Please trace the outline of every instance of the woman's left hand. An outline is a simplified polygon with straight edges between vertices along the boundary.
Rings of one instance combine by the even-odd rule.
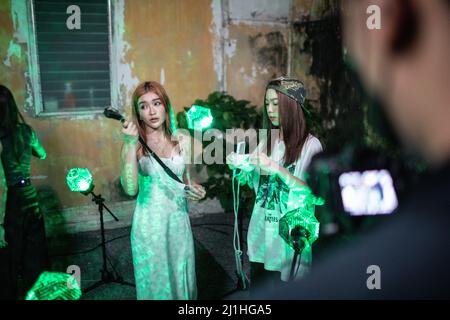
[[[197,184],[192,184],[190,185],[185,187],[185,192],[186,198],[187,198],[194,201],[198,201],[202,199],[206,196],[206,192],[204,188],[201,185]]]
[[[258,167],[269,174],[274,174],[278,172],[279,170],[279,165],[265,154],[266,153],[252,153],[250,157],[250,162],[254,165]]]

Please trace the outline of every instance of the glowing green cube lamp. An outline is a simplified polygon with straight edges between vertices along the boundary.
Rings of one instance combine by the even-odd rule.
[[[82,292],[75,278],[70,274],[58,272],[45,272],[40,275],[38,279],[31,289],[27,293],[25,300],[76,300],[80,299]]]
[[[189,129],[198,130],[204,130],[212,126],[213,120],[211,109],[196,105],[192,105],[190,109],[186,113],[187,123]]]
[[[279,233],[282,239],[295,250],[303,250],[305,246],[309,246],[319,237],[319,228],[320,224],[314,214],[316,205],[323,205],[324,201],[322,198],[314,196],[309,187],[302,187],[304,188],[299,188],[296,194],[297,195],[298,207],[295,209],[286,213],[279,221]]]
[[[79,192],[85,194],[89,194],[93,190],[94,186],[93,182],[93,178],[91,174],[87,168],[71,168],[67,174],[66,179],[67,184],[70,190],[75,192]]]

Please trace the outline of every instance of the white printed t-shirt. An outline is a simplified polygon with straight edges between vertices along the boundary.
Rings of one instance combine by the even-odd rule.
[[[263,263],[266,270],[281,272],[281,280],[288,282],[294,255],[294,250],[283,240],[279,234],[279,221],[285,213],[298,207],[298,201],[295,201],[295,190],[289,189],[279,178],[274,175],[261,175],[258,169],[253,170],[253,184],[256,195],[256,199],[248,230],[247,240],[249,260],[252,262]],[[299,159],[285,168],[295,176],[305,182],[307,168],[313,156],[322,150],[322,146],[320,142],[316,137],[309,135],[306,140],[302,149]],[[299,267],[296,279],[301,277],[307,270],[311,262],[311,250],[303,250],[300,259],[297,259],[296,269]],[[285,149],[284,141],[276,141],[270,158],[282,166]]]

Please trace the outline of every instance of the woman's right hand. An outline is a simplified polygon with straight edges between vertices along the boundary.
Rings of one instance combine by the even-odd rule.
[[[231,152],[226,158],[226,162],[229,167],[233,170],[236,169],[241,169],[247,164],[243,161],[241,160],[243,159],[238,157],[241,156],[235,153],[235,152]]]
[[[226,164],[228,165],[231,170],[232,168],[232,170],[237,168],[236,166],[237,164],[235,162],[235,154],[236,154],[235,152],[231,152],[226,158]]]
[[[122,125],[122,132],[124,136],[124,139],[126,143],[136,144],[139,138],[139,135],[137,127],[132,121],[125,120]]]
[[[249,178],[249,173],[241,169],[246,166],[246,165],[235,160],[238,160],[234,151],[227,156],[226,161],[226,162],[230,168],[230,169],[234,170],[235,169],[240,169],[242,170],[234,176],[240,185],[250,184],[248,185],[251,186],[251,182]]]

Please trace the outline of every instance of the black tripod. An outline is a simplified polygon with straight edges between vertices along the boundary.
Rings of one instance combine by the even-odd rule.
[[[119,220],[107,207],[104,203],[105,199],[100,195],[96,195],[93,191],[90,191],[84,195],[92,194],[92,199],[98,206],[99,215],[100,219],[101,235],[101,244],[102,250],[103,266],[101,270],[101,280],[100,280],[82,291],[86,293],[104,284],[112,283],[116,283],[135,287],[135,285],[131,283],[124,281],[122,277],[114,270],[114,273],[108,270],[107,263],[106,245],[104,224],[103,209],[106,209],[111,216],[117,221]]]

